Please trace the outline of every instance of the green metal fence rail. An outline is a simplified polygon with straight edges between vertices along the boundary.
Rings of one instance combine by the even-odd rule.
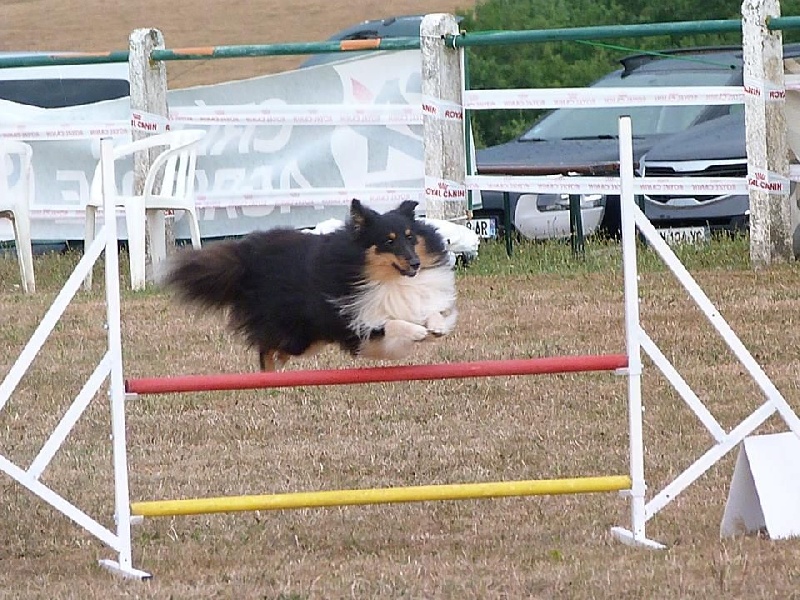
[[[151,52],[151,59],[157,61],[208,59],[317,54],[360,51],[395,50],[420,49],[420,41],[418,37],[400,37],[396,38],[334,41],[254,45],[213,46],[196,48],[156,49]]]
[[[197,60],[270,56],[284,56],[367,51],[420,49],[420,41],[418,37],[397,37],[399,38],[315,42],[253,45],[238,45],[156,49],[151,52],[151,60],[158,61]],[[90,64],[120,62],[127,62],[129,58],[129,51],[113,51],[102,53],[55,53],[35,54],[24,56],[0,56],[0,68]]]
[[[788,30],[800,28],[800,16],[787,16],[783,17],[771,17],[767,19],[766,25],[768,29],[773,31],[778,30]]]
[[[81,65],[90,64],[103,64],[129,61],[129,51],[112,51],[110,52],[86,53],[45,53],[22,56],[0,56],[0,68],[25,67],[52,66]]]
[[[664,35],[741,32],[741,20],[731,19],[623,25],[614,25],[538,30],[473,32],[466,36],[446,36],[446,42],[452,47],[486,46],[541,42],[637,37]],[[418,49],[420,45],[418,36],[380,39],[331,41],[300,43],[216,46],[152,50],[151,59],[156,61],[185,60],[271,56],[301,55],[361,51]],[[0,56],[0,68],[94,64],[102,63],[127,62],[129,57],[128,50],[93,53],[47,53],[24,56]],[[770,17],[765,24],[769,30],[800,29],[800,16]]]
[[[451,47],[455,48],[560,41],[589,40],[616,38],[649,37],[661,35],[678,35],[712,33],[741,33],[742,22],[738,18],[728,20],[709,20],[623,25],[612,25],[535,30],[471,32],[468,36],[446,36],[446,43]],[[774,17],[768,20],[766,24],[768,29],[773,30],[796,29],[800,28],[800,16]]]

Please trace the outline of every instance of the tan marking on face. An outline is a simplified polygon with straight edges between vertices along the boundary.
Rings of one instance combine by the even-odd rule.
[[[378,252],[377,247],[373,246],[367,251],[365,265],[365,276],[368,281],[383,282],[387,282],[404,276],[397,269],[407,270],[410,267],[407,261],[391,253],[382,252]]]
[[[437,255],[430,252],[423,236],[417,236],[417,241],[415,245],[415,251],[419,258],[421,268],[426,268],[431,267],[437,264],[440,258]]]
[[[398,237],[397,236],[395,232],[390,232],[388,235],[388,239],[393,240],[394,240]]]

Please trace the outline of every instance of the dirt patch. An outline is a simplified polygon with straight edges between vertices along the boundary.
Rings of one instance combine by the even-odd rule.
[[[337,31],[364,20],[383,18],[394,15],[449,12],[475,3],[470,1],[434,0],[427,2],[400,0],[391,3],[391,8],[378,0],[358,0],[346,3],[333,3],[326,0],[209,2],[138,0],[122,3],[110,3],[103,0],[30,0],[23,2],[0,2],[0,50],[93,51],[127,50],[129,33],[136,28],[153,27],[162,30],[167,48],[245,44],[322,41]],[[266,57],[254,59],[230,59],[169,63],[168,70],[170,87],[176,88],[250,77],[290,69],[302,62],[302,57]]]

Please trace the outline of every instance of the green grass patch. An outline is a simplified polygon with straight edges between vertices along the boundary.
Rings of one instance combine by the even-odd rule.
[[[488,241],[481,244],[478,258],[464,270],[479,275],[523,275],[541,273],[560,273],[566,276],[577,274],[607,272],[622,269],[622,249],[619,241],[594,237],[586,239],[584,255],[574,255],[569,241],[551,240],[540,242],[526,240],[514,242],[511,257],[507,254],[503,240]],[[689,270],[720,269],[749,269],[749,237],[745,235],[715,237],[706,244],[695,245],[685,244],[673,248],[679,259]],[[667,268],[661,258],[642,241],[637,246],[638,267],[643,272],[656,272]]]

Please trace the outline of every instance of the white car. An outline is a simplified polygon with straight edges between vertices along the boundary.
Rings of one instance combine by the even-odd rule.
[[[569,194],[558,194],[552,203],[546,205],[547,210],[541,210],[538,194],[523,194],[518,197],[514,212],[514,222],[517,230],[526,238],[536,240],[567,238],[571,236],[569,203]],[[579,195],[579,202],[583,233],[586,237],[598,231],[604,215],[603,197],[599,194]]]

